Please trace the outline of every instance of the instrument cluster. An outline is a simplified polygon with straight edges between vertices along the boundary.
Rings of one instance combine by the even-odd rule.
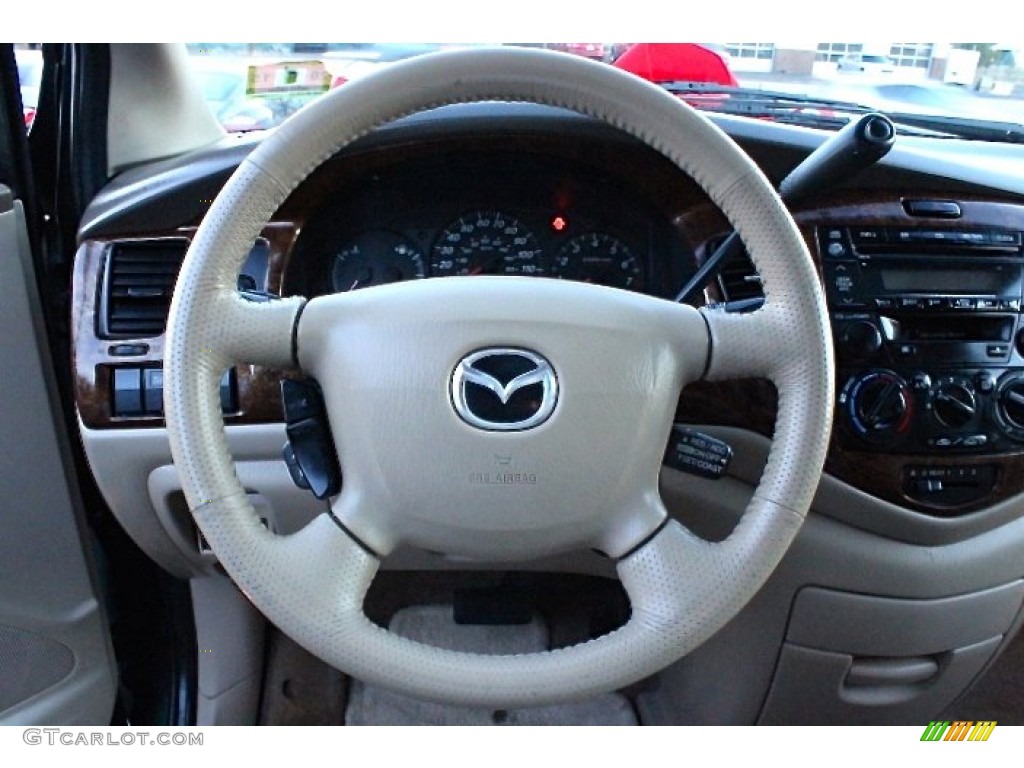
[[[486,275],[542,277],[585,282],[668,297],[693,267],[693,254],[655,201],[645,200],[606,175],[571,162],[537,158],[513,162],[498,155],[474,159],[421,160],[409,167],[374,175],[352,189],[338,190],[329,203],[311,216],[298,240],[285,283],[286,292],[312,296],[361,289],[400,281],[440,277]]]

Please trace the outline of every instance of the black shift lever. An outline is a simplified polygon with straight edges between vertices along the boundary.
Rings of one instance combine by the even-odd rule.
[[[895,137],[895,128],[888,118],[878,113],[868,113],[853,121],[831,136],[791,171],[779,185],[779,193],[784,202],[791,204],[843,182],[875,163],[887,154],[893,145]],[[734,230],[699,268],[675,298],[677,302],[684,302],[690,299],[726,261],[741,252],[743,245],[739,236]]]

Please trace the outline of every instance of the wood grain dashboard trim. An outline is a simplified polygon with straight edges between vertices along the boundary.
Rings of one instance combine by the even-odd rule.
[[[76,256],[72,281],[72,358],[76,406],[82,423],[91,429],[163,426],[163,418],[153,416],[113,417],[113,372],[116,367],[155,368],[163,366],[164,336],[106,339],[99,335],[100,286],[106,258],[112,243],[147,242],[162,240],[190,240],[196,231],[196,226],[185,226],[172,231],[127,237],[88,240],[81,244]],[[279,378],[301,375],[294,371],[279,371],[250,366],[237,366],[236,373],[239,408],[235,413],[225,415],[225,423],[244,424],[276,422],[283,418],[279,392]],[[269,242],[271,255],[267,287],[279,286],[298,230],[292,222],[272,222],[261,234]],[[115,355],[110,351],[118,346],[137,346],[145,350],[139,354]]]

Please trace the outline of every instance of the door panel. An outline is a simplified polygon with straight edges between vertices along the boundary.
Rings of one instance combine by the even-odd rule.
[[[105,617],[94,592],[76,511],[70,459],[66,448],[52,369],[43,332],[21,206],[7,187],[0,186],[0,321],[3,342],[0,357],[0,613],[0,724],[109,724],[116,690],[115,670]]]
[[[0,46],[0,247],[0,725],[45,724],[76,725],[109,725],[117,689],[114,659],[105,612],[96,595],[88,529],[85,523],[44,324],[22,201],[12,189],[31,189],[23,125],[11,46]]]

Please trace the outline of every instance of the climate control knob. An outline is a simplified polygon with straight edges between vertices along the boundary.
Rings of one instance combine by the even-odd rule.
[[[854,432],[865,441],[879,445],[893,442],[909,430],[913,413],[913,395],[910,387],[904,379],[892,371],[882,370],[871,370],[853,377],[845,385],[841,394],[840,404],[845,406],[849,424]]]
[[[1000,383],[997,391],[996,404],[996,412],[997,418],[1006,433],[1015,440],[1024,441],[1024,374],[1018,373],[1004,378]]]
[[[934,391],[932,397],[932,409],[935,419],[943,426],[954,429],[958,429],[967,425],[976,415],[978,408],[977,401],[973,387],[965,381],[953,380],[939,382]]]

